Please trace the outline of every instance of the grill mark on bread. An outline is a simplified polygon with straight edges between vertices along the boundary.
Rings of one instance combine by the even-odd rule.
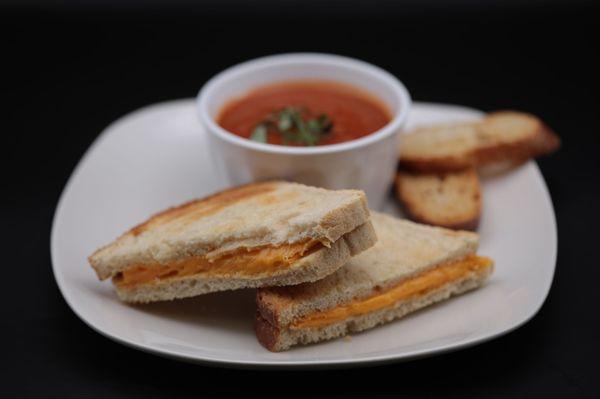
[[[220,210],[237,202],[270,192],[275,190],[276,186],[276,182],[264,182],[266,183],[250,184],[222,191],[205,198],[190,201],[176,207],[170,208],[153,216],[145,222],[132,228],[128,233],[137,236],[141,234],[155,224],[162,224],[171,223],[177,220],[195,221],[202,217],[205,217],[215,213]]]

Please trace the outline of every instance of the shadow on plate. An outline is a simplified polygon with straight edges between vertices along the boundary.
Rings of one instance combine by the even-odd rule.
[[[234,291],[221,292],[203,295],[196,297],[165,302],[161,302],[139,305],[126,305],[138,311],[188,324],[200,324],[208,326],[231,329],[243,328],[247,329],[253,322],[255,311],[255,290],[238,290]]]

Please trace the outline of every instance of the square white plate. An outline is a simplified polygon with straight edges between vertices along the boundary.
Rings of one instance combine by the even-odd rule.
[[[507,174],[483,180],[484,210],[479,231],[481,238],[480,253],[496,260],[496,271],[485,287],[384,326],[351,337],[277,353],[268,352],[256,341],[252,327],[254,308],[252,290],[220,293],[187,300],[131,307],[118,301],[110,283],[98,281],[86,259],[94,250],[159,210],[196,197],[200,197],[226,187],[213,169],[204,131],[196,119],[194,100],[179,100],[146,107],[121,118],[106,129],[87,152],[76,168],[63,192],[55,214],[51,239],[53,270],[59,287],[66,301],[76,314],[93,329],[114,340],[138,349],[184,360],[242,367],[263,366],[346,366],[408,359],[453,350],[485,341],[511,331],[526,322],[539,310],[549,291],[555,267],[557,243],[555,216],[545,183],[535,163],[531,162]],[[456,106],[414,103],[408,126],[426,123],[474,119],[482,115],[480,111]],[[384,210],[389,213],[401,215],[391,196]]]

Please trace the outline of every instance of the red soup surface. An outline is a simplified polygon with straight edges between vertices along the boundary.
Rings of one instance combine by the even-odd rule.
[[[386,125],[392,119],[387,108],[371,95],[349,85],[325,81],[293,81],[261,87],[226,104],[218,116],[217,121],[219,125],[230,132],[242,137],[272,144],[302,146],[335,144],[352,140],[371,134]]]

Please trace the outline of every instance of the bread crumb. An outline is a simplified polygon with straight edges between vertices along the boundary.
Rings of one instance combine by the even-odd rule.
[[[348,335],[347,335],[343,337],[344,341],[348,342],[352,341],[352,336]]]

